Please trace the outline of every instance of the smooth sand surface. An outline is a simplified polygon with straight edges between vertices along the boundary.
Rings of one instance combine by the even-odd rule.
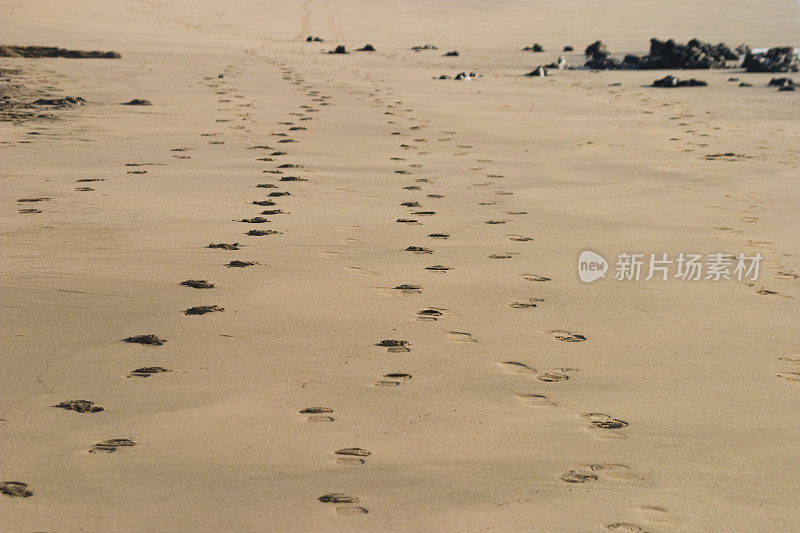
[[[1,480],[26,482],[33,497],[0,497],[0,529],[5,532],[376,531],[799,531],[800,454],[799,217],[800,108],[797,94],[765,87],[770,76],[737,72],[563,71],[542,80],[521,75],[573,45],[567,61],[580,66],[586,44],[602,38],[616,54],[645,53],[651,36],[767,46],[800,44],[797,3],[785,1],[565,2],[144,1],[26,2],[0,2],[0,43],[119,51],[122,59],[2,59],[0,67],[19,70],[28,91],[84,97],[88,104],[56,112],[57,119],[2,124],[2,265]],[[758,281],[614,281],[580,282],[577,255],[588,248],[612,260],[620,253],[760,253],[764,256]],[[667,90],[645,86],[669,73],[708,80],[709,87]],[[52,407],[77,398],[93,401],[105,411],[84,414]],[[597,429],[585,415],[598,412],[629,424],[619,429]],[[138,444],[105,454],[91,446],[110,438],[130,438]],[[122,338],[151,333],[167,340],[162,346],[127,344]],[[340,43],[353,50],[367,42],[377,53],[324,54]],[[216,304],[226,311],[187,317],[185,308]],[[468,82],[431,79],[473,70],[483,76]],[[332,493],[356,497],[360,502],[324,503],[317,498]],[[145,378],[128,375],[147,365],[172,370]],[[561,342],[554,329],[585,336],[586,342]],[[376,346],[381,340],[406,340],[410,351]],[[213,290],[180,286],[187,279],[209,280]],[[263,224],[238,222],[278,208]],[[361,447],[369,456],[337,455],[337,449]],[[133,97],[151,100],[152,107],[121,106]],[[541,55],[519,50],[535,41],[545,45]],[[251,204],[283,191],[271,208]],[[208,249],[208,243],[236,243],[240,250]],[[707,160],[705,155],[729,152],[748,156]],[[440,311],[435,320],[420,320],[419,310]],[[275,229],[274,235],[247,236],[250,229]],[[257,262],[246,268],[227,268],[231,260]],[[428,43],[440,49],[415,53],[409,48]],[[308,407],[327,407],[331,413],[301,414]],[[430,248],[433,254],[404,251],[409,245]],[[419,285],[417,292],[392,289],[402,284]],[[534,299],[537,307],[510,306]]]

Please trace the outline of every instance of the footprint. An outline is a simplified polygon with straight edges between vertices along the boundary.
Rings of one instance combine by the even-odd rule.
[[[646,533],[644,529],[632,523],[624,522],[614,522],[616,523],[606,524],[604,527],[607,529],[624,533]]]
[[[72,400],[68,401],[62,402],[54,406],[62,409],[75,411],[81,413],[94,413],[103,411],[105,408],[95,405],[93,401],[81,400]]]
[[[500,368],[507,373],[514,374],[534,374],[538,371],[524,363],[513,361],[505,361],[497,363]]]
[[[584,483],[588,481],[595,481],[599,478],[596,474],[581,472],[573,470],[568,472],[560,475],[560,479],[568,483]]]
[[[372,455],[370,451],[357,447],[350,447],[346,448],[340,449],[334,452],[335,454],[349,456],[364,457]]]
[[[127,377],[141,377],[145,378],[157,373],[171,372],[167,368],[155,366],[157,367],[144,367],[138,368],[132,371]]]
[[[211,243],[206,247],[214,249],[235,250],[239,250],[239,243]]]
[[[201,315],[213,312],[221,312],[226,309],[215,305],[205,305],[203,306],[196,306],[188,308],[183,312],[187,315]]]
[[[351,465],[363,465],[366,461],[363,459],[355,457],[348,457],[344,456],[342,457],[338,457],[334,459],[334,463],[340,464]]]
[[[377,273],[373,271],[364,268],[358,267],[347,267],[347,270],[359,275],[376,275]]]
[[[429,238],[436,239],[447,239],[451,236],[450,235],[445,233],[432,233],[428,235]]]
[[[778,377],[790,382],[800,383],[800,373],[796,372],[785,372],[787,373],[782,373],[778,374]]]
[[[110,439],[102,441],[93,445],[89,452],[94,453],[102,452],[107,453],[112,453],[121,447],[131,447],[136,445],[136,442],[131,439],[125,438],[117,438],[115,439]]]
[[[497,253],[488,255],[488,258],[493,259],[509,259],[518,254],[515,252],[507,252],[505,253]]]
[[[611,416],[601,413],[587,413],[580,416],[586,419],[595,427],[601,429],[621,429],[626,427],[630,424],[622,420],[613,418]]]
[[[527,299],[519,300],[508,305],[513,308],[533,308],[537,307],[539,303],[543,302],[545,300],[538,298],[525,298]]]
[[[226,265],[229,268],[242,268],[255,265],[257,264],[256,262],[244,261],[235,260],[233,261],[232,261]],[[253,233],[248,233],[251,234]]]
[[[417,294],[421,293],[421,288],[419,285],[409,284],[402,284],[392,288],[401,292],[401,294]]]
[[[209,282],[205,280],[198,280],[190,279],[180,283],[181,285],[190,287],[198,289],[209,289],[214,288],[214,284]]]
[[[522,277],[527,281],[542,282],[551,281],[551,278],[538,275],[526,274]]]
[[[473,338],[471,334],[463,332],[450,331],[446,332],[448,337],[451,342],[460,343],[474,343],[478,341]]]
[[[537,375],[536,378],[541,381],[546,382],[556,382],[568,380],[569,376],[563,373],[550,371],[543,373]]]
[[[373,384],[373,386],[378,387],[384,388],[395,387],[400,385],[400,383],[396,381],[386,380],[379,380]]]
[[[387,348],[387,352],[394,353],[408,352],[411,351],[408,347],[410,344],[410,342],[403,340],[386,339],[376,343],[376,346],[385,347]]]
[[[431,266],[425,267],[426,270],[432,271],[443,272],[451,270],[451,267],[449,267],[441,265],[435,265]]]
[[[282,232],[275,230],[267,229],[269,230],[260,230],[254,229],[248,231],[245,235],[254,236],[264,236],[271,235],[282,234]],[[246,265],[227,265],[230,266],[248,266],[257,263],[250,263]],[[240,262],[234,262],[237,263],[242,263]]]
[[[426,308],[416,313],[416,319],[423,321],[437,321],[439,317],[443,315],[442,310],[438,308]]]
[[[485,224],[495,225],[500,224],[504,224],[508,222],[504,220],[496,220],[492,219],[492,220],[485,221]]]
[[[358,503],[362,500],[357,497],[339,493],[328,493],[318,498],[319,501],[325,503],[333,503],[337,504],[344,503]]]
[[[141,335],[124,338],[123,342],[157,346],[162,345],[167,342],[165,339],[160,338],[155,335],[150,334],[148,335]]]
[[[555,339],[564,342],[583,342],[587,340],[585,336],[578,334],[573,334],[567,331],[563,330],[551,330],[546,333],[553,335]]]
[[[419,254],[432,254],[433,252],[434,251],[428,248],[416,246],[409,246],[403,251],[410,251]]]
[[[32,491],[28,490],[28,486],[26,483],[15,481],[4,481],[0,483],[0,493],[12,498],[17,497],[29,497],[33,495]]]
[[[336,507],[335,511],[339,514],[349,515],[354,514],[366,514],[369,512],[366,508],[359,506],[349,506],[345,507]]]
[[[384,378],[403,380],[408,380],[412,379],[412,375],[408,374],[409,373],[397,372],[392,372],[383,375]]]
[[[514,241],[521,242],[525,242],[532,241],[533,239],[529,237],[520,235],[509,235],[509,240]]]
[[[546,395],[535,393],[523,393],[515,392],[515,395],[522,399],[528,405],[532,407],[554,407],[556,404],[550,401]]]

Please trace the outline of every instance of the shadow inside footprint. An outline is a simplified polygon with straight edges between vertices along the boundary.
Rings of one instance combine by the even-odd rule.
[[[510,307],[515,308],[534,308],[538,306],[538,304],[544,301],[543,299],[535,298],[528,298],[526,299],[517,301],[509,304]]]
[[[196,280],[190,279],[180,283],[181,285],[190,287],[198,289],[209,289],[214,288],[214,284],[209,282],[205,280]]]
[[[447,334],[448,337],[451,342],[460,343],[474,343],[478,341],[473,338],[471,334],[464,332],[448,331]]]
[[[376,346],[386,347],[388,352],[392,353],[409,352],[410,350],[409,346],[410,342],[403,340],[386,339],[376,343]]]
[[[362,457],[370,456],[372,454],[369,451],[358,447],[350,447],[346,448],[340,449],[334,452],[334,453],[338,455],[342,455]]]
[[[29,497],[33,495],[32,491],[28,490],[28,486],[26,483],[14,481],[4,481],[0,483],[0,493],[10,497]]]
[[[103,411],[105,408],[95,405],[93,401],[81,400],[70,400],[54,405],[58,408],[75,411],[81,413],[94,413]]]
[[[514,374],[522,374],[537,373],[536,369],[533,368],[524,363],[519,362],[515,361],[504,361],[497,363],[500,368],[506,372]]]
[[[599,478],[597,475],[589,473],[585,473],[573,470],[568,472],[560,475],[560,479],[566,482],[571,483],[583,483],[589,481],[595,481]]]
[[[239,243],[211,243],[206,247],[214,249],[233,250],[239,250]]]
[[[257,264],[256,262],[242,261],[235,260],[233,261],[232,261],[226,265],[229,268],[235,267],[238,268],[242,268],[255,265]]]
[[[171,372],[170,370],[163,367],[142,367],[134,370],[130,373],[128,377],[141,377],[145,378],[157,373]]]
[[[629,424],[625,421],[613,418],[607,414],[599,413],[587,413],[580,416],[588,420],[594,427],[602,429],[621,429],[627,427]]]
[[[224,311],[226,309],[215,305],[208,306],[196,306],[186,309],[184,313],[187,315],[202,315],[207,313]]]
[[[125,438],[117,438],[115,439],[110,439],[102,441],[96,444],[90,449],[90,453],[104,452],[105,453],[113,453],[120,447],[128,447],[135,446],[136,442],[131,439]]]
[[[553,335],[555,339],[564,342],[583,342],[587,340],[585,336],[578,334],[573,334],[568,331],[562,330],[552,330],[547,333]]]
[[[147,335],[141,335],[124,338],[123,342],[157,346],[162,345],[167,342],[165,339],[160,338],[152,334]]]
[[[334,503],[338,504],[343,503],[357,503],[361,501],[361,499],[357,497],[343,494],[339,493],[328,493],[318,498],[319,501],[325,503]]]

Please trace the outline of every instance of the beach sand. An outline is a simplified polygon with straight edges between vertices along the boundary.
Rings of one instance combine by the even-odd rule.
[[[798,531],[800,362],[798,261],[800,130],[798,94],[765,87],[771,75],[726,71],[560,71],[544,79],[521,75],[562,55],[581,66],[586,45],[601,38],[615,54],[645,53],[652,37],[771,46],[800,44],[796,2],[636,2],[210,1],[80,2],[0,2],[0,43],[118,51],[121,59],[2,59],[23,98],[81,96],[87,103],[55,111],[55,118],[0,123],[2,143],[2,335],[0,481],[25,482],[32,497],[0,497],[0,529],[5,532],[374,531]],[[759,280],[613,280],[619,253],[719,253],[762,255]],[[577,255],[591,249],[612,263],[605,279],[586,284],[578,278]],[[705,79],[709,87],[661,89],[646,86],[666,74]],[[105,410],[86,414],[53,406],[79,398]],[[122,342],[127,337],[152,334],[167,341],[159,346]],[[225,308],[197,317],[184,311],[204,304]],[[463,71],[480,75],[469,81],[432,79]],[[141,367],[162,367],[170,372],[131,377]],[[215,284],[208,290],[180,285],[190,278]],[[120,106],[134,97],[151,101],[152,106]],[[535,41],[545,46],[543,54],[520,51]],[[94,445],[123,437],[136,446]],[[210,243],[239,243],[239,249],[208,249]],[[351,54],[326,54],[341,43]],[[429,42],[439,50],[411,51]],[[368,42],[377,52],[354,52]]]

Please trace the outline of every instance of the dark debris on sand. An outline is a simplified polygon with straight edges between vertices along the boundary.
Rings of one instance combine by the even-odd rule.
[[[239,250],[239,243],[211,243],[206,247],[214,249],[235,250]]]
[[[663,78],[655,80],[652,84],[652,87],[672,88],[679,87],[692,87],[707,86],[707,82],[693,78],[687,80],[683,80],[671,75],[669,75]]]
[[[270,235],[281,234],[282,232],[274,230],[251,230],[246,233],[246,235],[253,236],[265,236]]]

